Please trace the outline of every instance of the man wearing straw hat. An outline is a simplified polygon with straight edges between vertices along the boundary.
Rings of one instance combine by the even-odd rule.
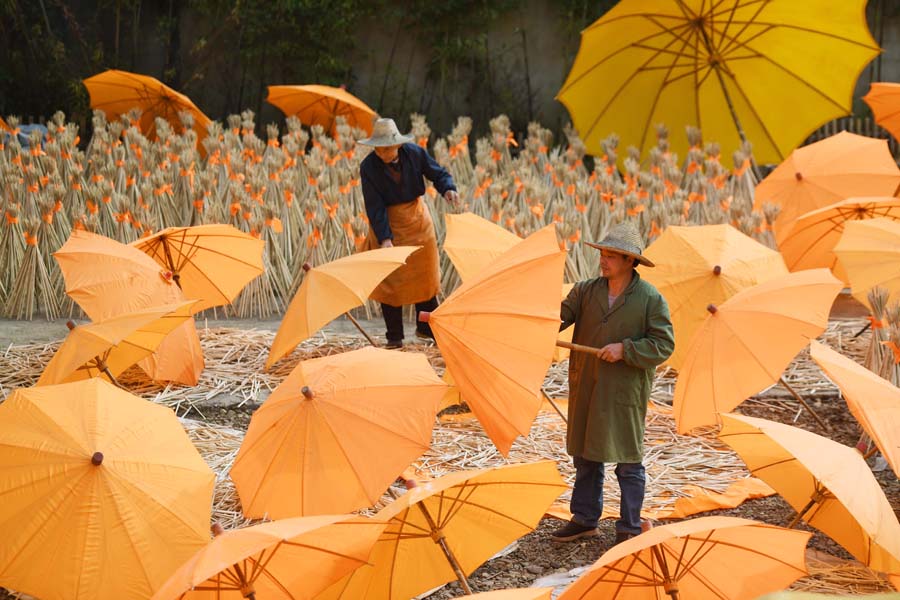
[[[572,520],[552,534],[553,541],[566,542],[598,534],[597,525],[603,511],[604,463],[616,463],[615,473],[621,490],[620,516],[615,525],[615,544],[641,533],[640,515],[646,480],[642,463],[645,417],[656,366],[664,362],[674,351],[674,333],[666,301],[653,285],[642,279],[635,269],[638,265],[653,267],[653,262],[642,256],[643,240],[632,222],[623,222],[613,227],[601,242],[587,244],[600,250],[600,277],[577,283],[561,306],[562,329],[574,323],[573,342],[601,349],[597,354],[574,352],[570,355],[569,374],[570,391],[567,451],[573,458],[576,474],[570,505]]]
[[[440,286],[439,260],[434,227],[429,211],[422,198],[425,191],[423,176],[428,178],[446,201],[455,204],[459,198],[450,173],[442,167],[422,148],[412,143],[413,135],[401,135],[394,121],[388,117],[375,120],[372,136],[357,143],[374,147],[374,151],[362,161],[360,166],[361,184],[370,228],[365,249],[402,245],[423,247],[408,257],[406,263],[386,278],[370,296],[380,302],[386,326],[387,348],[400,348],[404,337],[402,314],[402,306],[415,303],[417,318],[420,311],[433,311],[437,306],[436,296]],[[426,338],[433,338],[429,324],[417,322],[416,336]]]

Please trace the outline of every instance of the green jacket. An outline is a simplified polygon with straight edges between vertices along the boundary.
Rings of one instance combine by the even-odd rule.
[[[563,328],[574,322],[573,342],[599,348],[611,343],[622,342],[624,346],[623,360],[611,363],[585,353],[571,352],[569,367],[569,413],[567,439],[567,453],[597,462],[636,463],[642,460],[646,411],[656,367],[667,359],[674,351],[674,336],[667,303],[658,291],[635,271],[632,282],[616,300],[612,308],[608,306],[608,280],[602,277],[583,281],[576,284],[562,304],[561,317]]]

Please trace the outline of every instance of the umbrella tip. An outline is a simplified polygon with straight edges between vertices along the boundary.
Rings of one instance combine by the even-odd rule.
[[[408,491],[418,486],[416,480],[412,479],[405,479],[404,482],[405,485]]]
[[[722,269],[720,265],[715,265],[713,269],[713,273],[717,276],[721,274]]]
[[[707,307],[707,311],[711,313],[711,314],[715,314],[718,310],[718,308],[713,304],[709,304]]]
[[[417,320],[420,322],[427,323],[431,320],[430,319],[431,312],[427,311],[420,311],[418,314]]]
[[[211,525],[210,529],[214,537],[217,537],[224,533],[225,531],[221,524],[219,522],[215,522]]]
[[[76,325],[73,320],[68,320],[66,323],[67,328],[70,330],[74,330],[76,326]]]
[[[311,389],[307,386],[303,386],[301,390],[302,395],[308,400],[312,400],[314,397],[314,395]]]
[[[91,463],[95,466],[99,466],[102,464],[104,457],[102,453],[100,452],[96,452],[92,455],[91,459]]]
[[[801,181],[803,180],[803,176],[801,172],[797,171],[796,173],[795,171],[795,177],[797,181]]]
[[[303,268],[304,272],[308,272],[312,267],[310,263],[308,262],[304,262],[302,265],[302,270]]]

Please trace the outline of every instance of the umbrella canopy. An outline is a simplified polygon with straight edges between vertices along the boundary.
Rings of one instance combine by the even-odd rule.
[[[171,332],[193,316],[191,310],[194,300],[127,313],[101,321],[72,328],[67,338],[45,368],[36,385],[49,385],[96,377],[105,377],[112,380],[127,369],[154,351]]]
[[[193,446],[171,409],[138,398],[103,380],[95,378],[67,384],[15,390],[0,407],[0,492],[0,532],[4,541],[0,548],[0,585],[47,600],[115,598],[130,599],[148,598],[182,562],[207,543],[214,475]]]
[[[678,433],[686,433],[696,427],[718,423],[717,413],[728,412],[748,397],[779,381],[785,368],[801,349],[826,329],[831,305],[843,286],[826,268],[795,273],[763,283],[738,293],[718,307],[710,305],[709,314],[689,345],[683,369],[679,371],[673,402]]]
[[[187,298],[200,301],[194,308],[197,312],[212,307],[231,303],[248,283],[264,271],[262,256],[265,242],[226,224],[210,224],[191,227],[175,227],[167,228],[151,236],[136,240],[131,245],[154,259],[157,263],[172,273],[172,278],[183,291]]]
[[[852,414],[874,441],[895,473],[900,477],[900,389],[852,360],[816,341],[811,341],[810,355],[824,372],[840,389]]]
[[[756,187],[754,195],[754,208],[760,209],[766,204],[774,204],[781,208],[775,224],[776,230],[787,225],[804,213],[831,205],[851,197],[893,196],[900,183],[900,171],[885,141],[843,132],[825,139],[797,149]]]
[[[434,373],[424,354],[406,353],[368,347],[363,349],[301,362],[253,416],[246,436],[231,471],[246,516],[275,518],[344,512],[373,505],[403,470],[429,448],[435,414],[448,386]]]
[[[551,600],[553,588],[516,588],[514,589],[506,589],[480,593],[464,596],[462,597],[475,598],[481,600]]]
[[[676,368],[682,368],[690,341],[707,316],[706,307],[710,304],[720,304],[738,292],[760,283],[789,273],[780,254],[745,235],[729,224],[695,226],[670,226],[645,250],[644,255],[657,265],[652,269],[641,269],[641,276],[656,287],[667,300],[673,324],[676,342],[675,352],[666,362]]]
[[[613,131],[620,135],[620,147],[637,146],[642,154],[655,145],[654,127],[661,122],[672,130],[672,150],[683,157],[688,149],[685,125],[700,127],[707,138],[721,143],[725,157],[740,148],[743,136],[753,144],[754,155],[761,163],[779,163],[820,124],[851,112],[853,88],[860,71],[881,51],[869,33],[864,14],[865,0],[824,0],[802,3],[687,0],[622,0],[582,33],[580,50],[557,98],[566,106],[580,135],[592,154],[602,155],[600,142]],[[802,107],[802,111],[783,110],[785,106]]]
[[[836,541],[861,562],[873,569],[890,573],[900,573],[900,524],[881,488],[862,456],[854,449],[807,431],[787,425],[740,415],[722,415],[724,425],[719,438],[737,452],[752,473],[770,485],[798,512],[798,516]]]
[[[889,292],[892,298],[900,298],[900,223],[892,219],[876,218],[863,221],[848,221],[838,242],[833,249],[840,266],[846,274],[854,298],[869,307],[868,294],[875,286],[883,288]]]
[[[431,314],[420,313],[429,319],[435,339],[461,395],[465,399],[500,452],[505,456],[518,435],[527,435],[541,404],[540,388],[553,357],[560,321],[560,296],[566,252],[559,248],[554,225],[550,225],[536,232],[501,255],[471,279],[462,284]]]
[[[139,250],[106,237],[75,229],[63,246],[53,254],[59,265],[65,281],[66,292],[92,320],[99,321],[147,308],[186,301],[185,296],[171,278],[170,274]],[[197,384],[204,365],[201,347],[193,320],[187,320],[184,324],[174,330],[159,346],[153,355],[142,360],[139,365],[155,380],[172,381],[192,386]]]
[[[708,599],[751,600],[765,593],[785,588],[798,578],[808,575],[805,563],[805,547],[812,534],[778,527],[747,519],[728,517],[702,517],[657,527],[611,548],[560,596],[559,600],[602,598],[606,600],[647,598],[654,600],[668,596],[675,600],[697,600]]]
[[[308,270],[297,292],[292,299],[284,315],[267,358],[266,367],[270,366],[289,353],[300,343],[311,336],[322,327],[347,311],[365,303],[369,295],[386,276],[405,263],[408,256],[417,250],[420,246],[399,246],[388,248],[380,248],[347,256]]]
[[[83,80],[90,96],[90,106],[94,109],[105,111],[108,120],[114,120],[133,109],[141,109],[139,128],[148,137],[156,139],[155,119],[159,117],[168,121],[178,132],[182,129],[180,113],[187,112],[193,116],[194,122],[193,129],[197,132],[198,142],[204,138],[211,121],[188,97],[172,89],[153,77],[117,70],[109,70]]]
[[[482,271],[495,259],[514,246],[522,241],[517,235],[471,212],[445,215],[446,233],[442,248],[450,259],[463,282],[472,278]]]
[[[385,527],[385,522],[347,516],[317,516],[280,520],[220,533],[205,547],[183,564],[153,596],[153,600],[240,600],[257,597],[261,600],[291,600],[312,599],[321,591],[348,573],[365,564],[373,545]]]
[[[900,220],[900,199],[887,197],[859,197],[848,199],[829,206],[803,214],[794,221],[776,232],[776,241],[788,267],[792,271],[822,267],[832,269],[836,276],[846,282],[848,277],[832,250],[838,242],[847,222],[879,218]]]
[[[878,125],[887,130],[896,140],[900,134],[900,83],[872,82],[869,91],[863,98],[866,104],[870,107]]]
[[[480,470],[456,472],[414,487],[377,514],[376,519],[388,521],[388,526],[375,546],[369,560],[371,566],[364,567],[323,594],[322,599],[369,600],[406,600],[458,577],[446,555],[454,557],[460,572],[467,575],[513,541],[533,530],[554,500],[567,489],[552,460]]]
[[[361,100],[348,92],[342,87],[336,87],[321,85],[278,85],[268,87],[268,96],[265,100],[280,109],[287,116],[296,116],[305,126],[320,125],[328,132],[334,133],[336,117],[341,116],[345,118],[350,126],[364,130],[371,136],[374,119],[379,115]]]

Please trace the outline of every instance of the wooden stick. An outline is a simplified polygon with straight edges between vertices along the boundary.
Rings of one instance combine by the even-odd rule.
[[[471,595],[472,591],[469,585],[466,577],[452,551],[447,544],[443,531],[437,526],[429,512],[422,502],[416,502],[417,505],[421,511],[431,529],[432,535],[432,539],[440,546],[451,565],[463,590],[466,595]]]
[[[815,497],[814,497],[799,511],[788,525],[787,528],[790,529],[794,528],[800,521],[805,513],[810,510],[817,501]]]
[[[381,346],[365,331],[365,330],[358,321],[358,320],[353,317],[349,311],[344,313],[348,318],[365,337],[372,346],[377,348]]]
[[[600,358],[601,349],[594,347],[568,342],[561,340],[556,340],[556,346],[566,348],[572,351],[581,352],[595,355]]]
[[[563,421],[564,423],[569,424],[566,416],[559,407],[549,395],[542,389],[542,393],[544,397],[552,406]]]
[[[832,429],[791,386],[787,383],[782,376],[779,381],[803,407],[805,407],[816,420],[826,431],[830,431]]]

